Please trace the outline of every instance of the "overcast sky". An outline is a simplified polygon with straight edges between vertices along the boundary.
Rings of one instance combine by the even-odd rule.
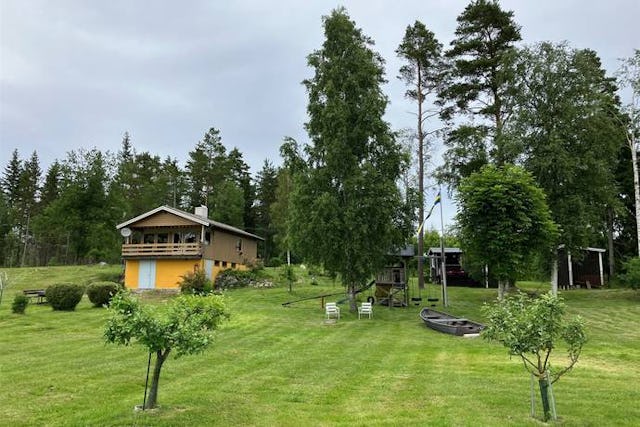
[[[395,130],[413,125],[412,105],[403,99],[404,85],[396,79],[401,64],[394,53],[407,26],[419,18],[446,47],[454,35],[456,19],[469,1],[455,0],[371,0],[334,2],[290,0],[284,1],[131,1],[0,0],[0,167],[4,169],[14,148],[26,159],[36,149],[44,171],[54,159],[64,159],[68,151],[83,147],[118,152],[124,131],[130,132],[135,150],[177,158],[182,164],[195,144],[211,126],[220,129],[225,147],[238,147],[255,173],[266,158],[279,165],[278,149],[284,136],[291,136],[302,142],[308,141],[303,126],[306,119],[306,94],[301,81],[311,75],[305,57],[323,44],[321,17],[342,4],[359,28],[376,42],[375,48],[385,58],[388,83],[384,89],[390,100],[386,118]],[[634,48],[640,48],[640,0],[502,0],[502,8],[515,11],[515,20],[522,28],[523,43],[567,40],[572,47],[595,49],[611,74],[618,67],[618,58],[631,56]]]

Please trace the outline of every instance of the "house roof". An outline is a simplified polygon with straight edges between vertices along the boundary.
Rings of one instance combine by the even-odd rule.
[[[448,248],[444,248],[445,255],[446,254],[453,254],[460,253],[460,255],[463,251],[459,248],[454,247],[450,247]],[[440,254],[441,252],[441,248],[439,247],[432,247],[428,249],[428,254],[433,254],[437,253]]]
[[[231,233],[259,240],[264,240],[264,238],[247,232],[238,228],[198,215],[165,205],[163,205],[135,217],[116,226],[118,230],[147,218],[160,212],[166,212],[191,221],[204,226],[211,227],[230,232]]]

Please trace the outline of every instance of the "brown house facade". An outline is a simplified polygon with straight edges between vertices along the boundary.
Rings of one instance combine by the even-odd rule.
[[[257,260],[257,251],[258,241],[262,238],[232,226],[209,219],[207,209],[203,206],[197,208],[194,214],[167,206],[161,206],[122,223],[116,226],[125,240],[122,246],[122,255],[125,265],[125,286],[132,289],[177,288],[182,275],[200,270],[204,271],[207,277],[213,280],[220,271],[227,269],[245,269]]]

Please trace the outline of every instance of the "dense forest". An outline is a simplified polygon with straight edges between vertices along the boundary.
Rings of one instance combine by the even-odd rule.
[[[267,264],[280,262],[295,245],[290,227],[304,217],[295,201],[311,206],[315,200],[300,193],[311,193],[313,180],[327,171],[327,159],[345,159],[345,152],[363,149],[371,157],[384,142],[387,160],[393,151],[397,154],[391,176],[396,183],[399,210],[398,225],[405,240],[416,240],[415,230],[424,216],[423,177],[439,181],[454,195],[459,182],[486,165],[518,165],[531,173],[545,194],[562,241],[569,248],[596,246],[610,250],[610,272],[625,259],[638,255],[633,169],[638,131],[638,104],[621,102],[621,87],[638,96],[640,53],[627,60],[620,75],[608,76],[595,50],[573,48],[566,43],[523,44],[513,12],[504,11],[496,1],[478,0],[470,3],[459,17],[455,37],[446,49],[419,20],[409,26],[397,52],[407,65],[391,72],[407,83],[407,97],[416,102],[417,129],[389,131],[381,118],[388,100],[376,85],[384,82],[384,60],[368,48],[371,44],[341,8],[324,20],[328,39],[346,28],[355,35],[357,47],[374,62],[358,69],[359,88],[346,87],[343,95],[366,101],[368,96],[371,117],[340,116],[345,111],[337,108],[330,119],[324,116],[334,84],[360,64],[339,64],[343,53],[326,51],[308,56],[309,66],[316,70],[316,80],[305,81],[309,99],[309,145],[284,137],[280,147],[281,159],[266,160],[254,176],[240,151],[222,139],[224,131],[211,127],[186,155],[186,162],[136,150],[134,141],[125,131],[117,154],[96,148],[75,150],[43,169],[36,151],[28,154],[15,149],[0,178],[0,265],[9,267],[103,262],[119,263],[121,239],[114,225],[163,204],[190,211],[201,205],[208,206],[211,218],[265,237],[260,255]],[[376,124],[366,146],[326,143],[334,122],[356,129],[363,122]],[[441,166],[427,172],[424,161],[435,139],[446,148]],[[429,130],[423,117],[425,111],[435,111],[440,121]],[[358,94],[367,73],[373,73],[372,89]],[[336,171],[364,167],[362,162],[335,164]],[[373,180],[362,174],[359,187]],[[376,172],[384,172],[385,166],[376,166]]]

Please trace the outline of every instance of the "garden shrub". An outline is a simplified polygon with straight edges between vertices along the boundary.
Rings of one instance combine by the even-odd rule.
[[[215,283],[215,290],[221,290],[247,287],[264,288],[274,287],[272,283],[266,280],[260,279],[257,271],[251,270],[238,270],[228,269],[222,271],[216,276]]]
[[[213,290],[213,284],[211,280],[207,278],[203,271],[197,271],[191,274],[191,272],[181,276],[181,280],[179,284],[181,291],[181,293],[186,294],[205,295],[209,293]]]
[[[91,302],[96,307],[100,307],[109,305],[111,298],[122,288],[118,283],[107,281],[102,281],[100,282],[95,282],[91,284],[87,287],[87,293],[88,297]]]
[[[16,314],[24,314],[27,306],[29,302],[29,298],[25,295],[17,294],[14,298],[12,305],[12,312]]]
[[[280,267],[283,263],[282,259],[279,257],[271,257],[266,264],[267,267]]]
[[[83,286],[69,283],[62,283],[49,286],[46,290],[46,298],[54,310],[67,311],[73,311],[81,300],[85,290]]]
[[[640,257],[635,257],[625,262],[623,265],[624,274],[619,275],[619,280],[624,286],[632,288],[636,290],[640,288]]]

